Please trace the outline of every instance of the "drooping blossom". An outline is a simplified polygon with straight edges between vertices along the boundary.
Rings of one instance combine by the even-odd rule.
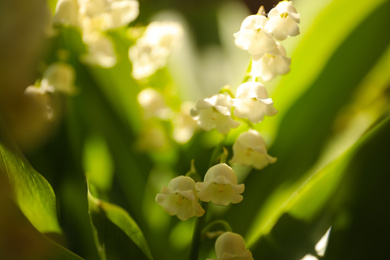
[[[178,113],[174,114],[172,121],[174,129],[173,130],[173,139],[179,143],[185,143],[189,141],[198,127],[196,122],[192,117],[190,114],[190,109],[194,106],[193,102],[187,101],[182,104]]]
[[[156,198],[156,202],[161,205],[166,212],[170,215],[176,215],[181,220],[186,220],[194,216],[200,217],[204,214],[204,210],[199,203],[196,194],[195,186],[195,182],[192,178],[185,176],[178,176],[170,181],[167,187],[162,187],[161,193],[157,194]]]
[[[298,25],[300,21],[300,14],[296,10],[291,1],[280,1],[268,14],[269,19],[264,29],[271,33],[278,40],[283,40],[290,36],[295,36],[299,35],[300,31]]]
[[[216,259],[212,260],[231,260],[235,259],[240,260],[253,260],[252,253],[246,248],[245,241],[241,235],[235,233],[229,232],[225,232],[217,238],[215,245]]]
[[[268,116],[272,116],[276,114],[277,110],[273,106],[273,102],[271,98],[269,98],[265,87],[261,83],[255,82],[245,82],[238,87],[234,101],[234,106],[235,108],[234,113],[236,117],[243,118],[248,118],[251,122],[255,123],[259,123],[263,120],[265,115]]]
[[[145,118],[147,119],[152,117],[156,117],[162,119],[166,119],[168,118],[170,114],[170,110],[167,106],[161,93],[160,93],[156,90],[152,88],[146,88],[139,92],[139,93],[137,97],[137,100],[140,105],[143,109],[143,113]]]
[[[98,65],[104,68],[109,68],[115,65],[117,61],[116,54],[114,47],[112,43],[111,39],[99,33],[95,33],[88,36],[88,43],[87,47],[88,51],[86,55],[83,56],[83,61],[88,64],[93,65]]]
[[[267,151],[266,144],[260,133],[254,130],[250,130],[243,133],[238,137],[233,146],[233,157],[230,162],[232,164],[238,164],[252,167],[258,170],[262,169],[268,165],[268,164],[276,162],[277,159],[268,155]]]
[[[181,44],[183,30],[180,24],[173,22],[157,22],[157,21],[149,24],[141,38],[137,40],[136,44],[129,49],[129,58],[133,65],[132,76],[137,79],[143,79],[149,77],[159,69],[165,66],[169,56],[173,50]]]
[[[277,49],[272,51],[272,54],[266,53],[258,60],[252,60],[251,72],[250,73],[251,77],[256,78],[261,78],[265,81],[271,80],[278,75],[282,75],[287,73],[290,71],[290,67],[291,59],[286,56],[286,52],[283,46],[279,43],[277,43]]]
[[[41,89],[45,91],[52,92],[60,92],[69,95],[75,93],[74,81],[75,83],[75,72],[72,66],[61,62],[57,62],[52,64],[48,67],[44,73],[41,83]]]
[[[220,163],[211,167],[206,173],[203,182],[198,182],[194,185],[198,191],[198,196],[200,200],[207,202],[211,201],[213,203],[219,205],[227,205],[231,203],[237,203],[241,202],[244,197],[240,194],[244,192],[245,187],[244,184],[237,184],[237,177],[235,173],[231,167],[224,163]]]
[[[55,13],[53,20],[53,24],[63,24],[80,28],[82,34],[82,38],[87,47],[88,52],[82,59],[89,64],[101,66],[107,68],[112,67],[116,62],[116,54],[112,43],[109,38],[101,33],[111,29],[115,29],[126,25],[135,19],[139,13],[139,3],[135,0],[112,0],[108,1],[104,0],[58,0]]]
[[[255,60],[259,59],[263,54],[268,52],[276,47],[276,43],[272,36],[269,32],[264,29],[268,20],[267,17],[260,14],[254,14],[256,15],[251,15],[244,19],[241,26],[240,31],[234,34],[236,46],[244,50],[248,51],[248,53],[252,55]]]
[[[55,14],[52,20],[54,24],[62,24],[70,26],[78,27],[80,23],[79,16],[79,12],[77,0],[59,0],[56,5]]]
[[[219,132],[223,134],[227,134],[231,128],[235,128],[240,124],[231,118],[231,113],[230,109],[231,105],[226,95],[222,94],[218,94],[209,98],[203,99],[197,102],[195,108],[191,110],[191,114],[201,128],[207,131],[216,128]]]

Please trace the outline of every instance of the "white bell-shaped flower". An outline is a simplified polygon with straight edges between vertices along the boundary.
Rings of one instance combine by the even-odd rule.
[[[178,176],[170,181],[167,187],[162,187],[161,193],[157,194],[156,198],[156,202],[161,205],[166,212],[171,215],[176,215],[181,220],[186,220],[194,216],[200,217],[204,214],[204,210],[199,203],[196,194],[195,186],[195,182],[192,178],[185,176]]]
[[[194,107],[194,103],[189,101],[187,101],[183,103],[182,104],[179,112],[175,114],[172,121],[174,128],[172,133],[173,137],[177,142],[182,144],[188,142],[191,138],[198,127],[196,121],[191,117],[190,112],[190,108]]]
[[[152,45],[157,46],[170,50],[180,45],[182,40],[183,34],[183,29],[181,25],[176,22],[162,21],[156,21],[151,23],[147,26],[143,36],[142,37],[146,40]]]
[[[252,167],[258,170],[262,169],[268,165],[268,164],[276,162],[277,159],[268,155],[267,151],[266,144],[260,133],[254,130],[250,130],[243,133],[238,137],[233,146],[233,157],[230,163],[233,164],[238,164]]]
[[[173,22],[152,22],[147,27],[142,37],[137,40],[136,44],[129,49],[129,58],[133,65],[133,69],[132,74],[134,78],[141,79],[149,77],[159,69],[165,66],[172,51],[181,44],[182,40],[183,30],[180,24]]]
[[[58,0],[56,8],[56,12],[53,18],[54,23],[70,25],[80,27],[83,35],[83,41],[87,44],[88,50],[88,54],[84,57],[84,61],[90,64],[95,64],[107,68],[114,66],[116,62],[116,55],[112,44],[109,39],[100,35],[99,37],[100,32],[124,26],[134,20],[139,15],[139,3],[135,0]]]
[[[251,70],[250,75],[255,78],[261,77],[264,81],[268,81],[272,79],[278,75],[282,75],[287,73],[290,71],[290,67],[291,59],[286,56],[286,52],[283,46],[279,43],[277,43],[277,48],[270,53],[266,53],[258,60],[252,60]]]
[[[123,0],[121,1],[111,1],[110,9],[109,14],[109,23],[107,23],[108,28],[106,29],[112,29],[120,27],[128,24],[137,18],[139,14],[139,2],[135,0]]]
[[[245,241],[241,235],[235,233],[229,232],[225,232],[217,238],[215,245],[216,259],[214,260],[231,260],[235,259],[240,260],[253,260],[252,253],[246,248]]]
[[[195,107],[191,110],[191,114],[201,128],[207,131],[216,128],[219,132],[223,134],[227,134],[231,128],[235,128],[240,124],[231,118],[231,114],[230,109],[231,105],[226,95],[222,94],[218,94],[208,98],[198,101]]]
[[[77,0],[59,0],[57,3],[55,13],[53,17],[53,23],[56,24],[63,24],[77,27],[80,25],[79,16],[79,12]]]
[[[152,117],[156,117],[162,119],[167,119],[170,117],[171,113],[170,109],[167,106],[161,93],[160,93],[156,90],[152,88],[146,88],[141,91],[137,96],[137,100],[141,107],[143,108],[144,116],[147,119]]]
[[[219,205],[227,205],[231,203],[237,203],[242,202],[243,196],[239,194],[244,192],[245,187],[244,184],[237,184],[237,177],[235,173],[231,167],[224,163],[220,163],[211,167],[206,173],[204,178],[204,182],[198,182],[194,185],[198,191],[198,196],[200,200],[207,202],[211,201],[213,203]]]
[[[273,102],[271,98],[269,98],[265,87],[261,83],[255,82],[245,82],[238,87],[236,94],[236,98],[233,105],[235,108],[234,113],[236,117],[243,118],[248,118],[251,122],[255,123],[259,123],[263,120],[265,115],[269,116],[273,116],[278,112],[273,106]]]
[[[79,11],[81,15],[84,15],[90,17],[96,16],[106,12],[107,8],[107,1],[105,0],[78,0],[79,6]]]
[[[152,45],[148,42],[143,40],[141,37],[134,46],[129,49],[129,58],[133,65],[132,72],[132,76],[136,79],[140,80],[148,77],[155,73],[158,69],[164,67],[166,60],[166,51],[163,49]]]
[[[276,47],[276,43],[272,36],[264,29],[268,20],[265,16],[258,14],[254,15],[251,15],[244,19],[241,26],[240,31],[234,34],[235,40],[235,44],[240,48],[247,51],[252,55],[254,59],[259,59],[262,55],[268,51],[273,49]]]
[[[109,68],[115,65],[117,60],[116,55],[112,41],[107,37],[99,33],[94,33],[89,36],[87,43],[88,50],[87,54],[83,57],[83,61],[87,63],[92,65],[96,65],[100,66],[104,68]]]
[[[283,40],[290,36],[295,36],[299,35],[300,31],[298,25],[300,21],[300,14],[296,10],[291,1],[280,1],[268,14],[269,19],[264,29],[271,33],[278,40]]]
[[[75,80],[75,72],[72,66],[65,63],[57,62],[49,66],[44,73],[41,83],[41,88],[49,92],[59,92],[70,95],[75,92],[74,84]]]
[[[113,0],[109,1],[103,0],[79,0],[79,12],[82,19],[98,19],[104,21],[99,29],[99,30],[103,31],[116,28],[127,25],[127,24],[136,19],[139,14],[139,5],[138,1],[134,0]]]

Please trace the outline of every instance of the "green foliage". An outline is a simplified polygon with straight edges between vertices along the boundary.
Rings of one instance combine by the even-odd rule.
[[[0,167],[0,171],[6,173],[13,189],[16,201],[21,210],[31,222],[35,228],[44,233],[61,233],[57,218],[56,205],[56,200],[55,195],[51,186],[39,173],[35,171],[27,161],[16,156],[6,147],[2,144],[0,144],[0,152],[1,156]]]
[[[92,225],[94,229],[95,239],[96,243],[101,259],[128,259],[132,258],[139,259],[153,259],[149,248],[142,232],[140,228],[127,212],[121,208],[117,206],[98,199],[88,192],[89,210]]]
[[[58,105],[58,122],[45,144],[35,150],[19,152],[15,144],[12,122],[18,110],[13,106],[0,105],[1,126],[0,161],[0,196],[4,186],[6,203],[0,197],[0,259],[82,259],[71,250],[86,259],[187,259],[190,253],[191,241],[196,224],[193,219],[183,222],[167,215],[155,201],[156,195],[173,177],[187,173],[192,159],[201,178],[209,167],[210,158],[215,162],[223,145],[231,152],[233,139],[248,126],[241,126],[224,138],[216,132],[197,132],[187,144],[178,144],[172,137],[173,127],[170,120],[158,119],[147,121],[137,100],[138,93],[144,88],[153,87],[159,91],[173,110],[179,110],[182,98],[203,91],[184,88],[203,81],[201,70],[190,71],[193,75],[180,81],[173,74],[187,75],[186,69],[200,67],[202,50],[187,49],[183,57],[176,57],[179,65],[161,69],[148,80],[135,80],[131,75],[132,65],[128,58],[128,49],[136,43],[125,27],[103,33],[113,42],[118,60],[113,68],[105,68],[85,63],[82,58],[88,52],[79,29],[68,26],[56,26],[56,35],[51,35],[40,64],[30,68],[38,79],[49,64],[60,61],[70,64],[76,71],[75,96],[51,95]],[[315,254],[314,246],[331,226],[329,244],[324,259],[386,259],[390,257],[386,249],[390,227],[387,219],[389,199],[388,185],[390,135],[389,98],[390,74],[390,35],[388,31],[390,2],[382,0],[367,1],[335,0],[316,5],[313,1],[297,0],[297,8],[301,15],[301,36],[291,39],[287,49],[292,55],[291,72],[272,83],[272,98],[279,113],[276,117],[268,118],[257,127],[271,145],[269,154],[278,158],[277,162],[260,171],[235,166],[239,179],[245,183],[244,201],[225,209],[211,204],[202,220],[204,225],[222,219],[231,225],[232,231],[243,235],[255,259],[300,259],[307,254]],[[3,241],[9,234],[1,229],[3,222],[9,222],[12,230],[22,227],[42,248],[41,253],[32,251],[30,256],[7,255]],[[166,144],[158,149],[141,147],[142,133],[157,125],[166,139]],[[201,239],[199,260],[212,257],[214,241],[199,234],[195,235]],[[202,24],[194,28],[196,41],[206,45],[202,32],[215,42],[216,35]],[[141,15],[136,24],[146,25],[155,9],[141,0]],[[213,32],[217,26],[214,2],[210,7],[207,19]],[[1,98],[12,104],[19,104],[14,92],[3,89]],[[8,83],[10,75],[18,75],[21,71],[0,62]],[[228,53],[234,38],[221,35],[219,41]],[[188,14],[189,23],[194,27],[200,16],[180,5]],[[29,56],[34,57],[41,53],[33,45],[29,50]],[[240,64],[241,58],[229,53],[232,63]],[[20,75],[23,84],[32,80],[27,74]],[[240,20],[231,13],[218,20],[231,19]],[[210,66],[207,71],[213,75],[221,69]],[[56,1],[48,1],[49,9],[54,12]],[[15,214],[15,221],[2,211]],[[219,75],[222,80],[240,81]],[[18,29],[10,23],[10,30]],[[175,1],[167,1],[171,7]]]

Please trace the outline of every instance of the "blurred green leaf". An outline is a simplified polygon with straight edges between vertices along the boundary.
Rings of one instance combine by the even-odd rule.
[[[121,208],[117,206],[101,200],[93,196],[89,190],[88,194],[89,210],[92,225],[94,229],[95,240],[101,259],[153,259],[149,247],[141,230],[137,224],[127,212]]]
[[[390,228],[390,223],[388,219],[390,212],[388,205],[390,205],[390,191],[388,186],[390,182],[390,166],[389,162],[390,148],[390,121],[388,116],[386,120],[374,129],[375,135],[371,135],[369,140],[361,145],[361,147],[354,156],[348,168],[346,176],[339,187],[337,192],[332,200],[334,205],[338,210],[333,222],[331,234],[329,240],[328,249],[325,255],[325,259],[390,259],[390,252],[388,248],[388,236]]]
[[[21,210],[33,225],[41,232],[46,233],[50,232],[57,233],[61,233],[61,229],[58,223],[56,208],[56,199],[52,188],[48,182],[37,172],[33,168],[27,161],[14,155],[11,151],[2,144],[0,144],[0,155],[1,153],[0,167],[1,171],[6,172],[14,192],[16,201]]]
[[[363,25],[367,21],[378,19],[374,11],[379,9],[388,10],[385,0],[363,1],[345,0],[341,1],[335,0],[328,3],[323,3],[319,1],[302,0],[297,2],[297,9],[301,14],[302,21],[300,25],[302,34],[293,39],[289,39],[283,43],[288,49],[289,45],[294,45],[299,42],[292,54],[291,71],[286,75],[282,76],[272,96],[276,107],[279,111],[278,115],[270,120],[265,124],[258,125],[262,130],[274,136],[273,140],[277,134],[277,129],[283,127],[279,125],[291,107],[297,99],[312,87],[324,71],[327,65],[331,60],[343,42],[347,42],[351,32]],[[339,68],[340,75],[334,75],[332,79],[341,79],[356,76],[356,80],[362,75],[353,71],[360,64],[366,62],[369,68],[371,60],[364,57],[372,51],[376,51],[380,52],[382,48],[381,42],[385,43],[387,37],[381,37],[386,28],[382,27],[386,24],[385,17],[383,22],[377,22],[378,26],[374,26],[369,29],[373,35],[368,34],[362,40],[354,42],[350,50],[356,53],[347,60],[343,59],[344,53],[337,58],[348,64],[335,63]],[[310,21],[313,11],[317,9],[316,5],[324,5],[324,7],[314,19]],[[377,50],[376,44],[376,40],[379,40]],[[328,85],[330,89],[334,89],[332,85]],[[341,89],[343,84],[337,84]],[[328,80],[324,79],[324,85]],[[352,85],[350,82],[346,85]]]
[[[371,193],[361,192],[367,189],[362,181],[359,188],[355,185],[356,181],[351,181],[347,178],[351,173],[362,172],[361,179],[372,179],[367,170],[379,167],[382,169],[375,173],[377,179],[386,179],[386,172],[388,168],[381,166],[386,164],[383,160],[388,152],[388,130],[390,126],[390,115],[387,118],[368,132],[352,147],[345,153],[327,166],[311,175],[304,177],[295,191],[282,203],[272,211],[273,215],[267,221],[274,224],[270,227],[257,227],[264,230],[272,227],[271,232],[263,237],[254,245],[253,240],[249,241],[254,248],[253,252],[256,257],[270,259],[300,259],[306,254],[312,252],[316,243],[333,222],[335,216],[345,214],[343,208],[345,201],[355,194],[357,196]],[[366,148],[374,146],[378,150],[371,155],[376,159],[370,161],[366,160],[364,169],[354,166],[360,155],[372,150]],[[354,255],[353,253],[341,254],[345,256]],[[339,259],[357,259],[356,257],[350,258],[338,258]],[[354,187],[353,193],[350,186]],[[374,163],[378,160],[382,163]],[[379,146],[378,140],[382,142]],[[351,219],[355,217],[350,214]],[[378,198],[381,202],[384,199]],[[364,174],[362,169],[366,170]],[[355,226],[356,230],[360,228]],[[387,194],[386,190],[382,190]]]

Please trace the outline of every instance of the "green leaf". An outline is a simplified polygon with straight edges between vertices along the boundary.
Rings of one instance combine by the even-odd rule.
[[[94,229],[95,240],[101,259],[153,259],[147,242],[141,230],[137,224],[125,210],[113,204],[106,202],[95,197],[88,191],[89,212],[92,225]]]
[[[49,183],[37,172],[33,168],[25,159],[20,158],[13,154],[10,150],[0,143],[0,152],[1,156],[0,161],[0,170],[7,173],[17,203],[21,210],[36,229],[43,233],[53,232],[54,233],[62,233],[58,222],[56,208],[56,200],[54,192]]]
[[[368,217],[375,223],[374,217],[382,223],[376,227],[389,227],[386,218],[381,217],[387,210],[380,207],[387,201],[385,193],[388,197],[388,190],[380,184],[388,179],[387,174],[389,168],[386,157],[389,152],[389,141],[388,134],[390,127],[390,116],[388,116],[369,131],[344,154],[320,170],[302,179],[299,186],[276,212],[274,210],[274,216],[277,221],[272,227],[271,232],[262,237],[253,246],[253,252],[257,258],[276,259],[300,259],[306,254],[314,251],[314,246],[329,227],[333,225],[332,232],[338,231],[338,238],[344,241],[340,247],[340,240],[332,245],[332,254],[342,255],[331,259],[361,259],[354,253],[358,249],[346,238],[353,240],[354,232],[361,232]],[[359,211],[364,219],[358,219],[360,226],[355,225],[356,216],[352,214],[352,210]],[[371,258],[373,250],[365,249],[359,249],[368,255],[362,259]],[[366,240],[360,236],[355,242],[361,243]],[[376,209],[376,213],[372,210],[367,211],[362,208],[364,204],[366,208]],[[370,202],[360,203],[370,197],[374,197]],[[343,247],[347,242],[350,246],[349,251]],[[375,169],[375,174],[368,174],[370,169]],[[387,233],[383,231],[381,235],[385,238]],[[365,241],[361,248],[367,248]],[[348,233],[342,232],[347,227]],[[364,167],[356,167],[357,163]],[[366,204],[374,204],[377,206],[370,206]],[[377,247],[371,244],[371,249]],[[352,226],[355,230],[348,230]],[[368,228],[363,232],[369,232]]]
[[[346,0],[340,1],[335,0],[328,3],[320,3],[317,1],[303,0],[296,3],[297,10],[300,12],[302,18],[300,25],[302,34],[293,39],[289,39],[282,44],[288,49],[289,45],[299,43],[292,54],[291,71],[286,75],[282,76],[272,96],[276,107],[279,111],[278,115],[270,120],[265,124],[261,124],[260,127],[263,131],[275,136],[277,133],[277,128],[284,127],[279,125],[291,106],[296,102],[298,98],[316,84],[319,77],[328,69],[326,65],[333,59],[335,54],[343,43],[348,41],[351,32],[360,27],[366,31],[365,26],[362,26],[366,21],[378,19],[374,11],[380,9],[386,10],[385,0],[363,1]],[[340,79],[351,77],[358,79],[364,73],[358,74],[353,71],[358,68],[360,64],[365,63],[366,67],[371,65],[370,58],[364,58],[373,50],[373,59],[376,51],[380,52],[384,43],[385,45],[388,37],[381,37],[382,31],[386,30],[383,26],[386,21],[376,23],[378,24],[375,31],[379,36],[371,36],[367,30],[366,38],[354,43],[349,50],[356,52],[356,56],[348,59],[343,58],[344,54],[339,55],[338,59],[343,62],[338,63],[341,75],[326,75],[330,79],[322,81],[325,84],[329,82],[328,88],[332,89],[331,78]],[[311,17],[319,5],[326,5],[313,20]],[[363,54],[362,49],[368,50]],[[377,46],[376,39],[380,39]],[[343,86],[340,81],[339,88]],[[354,60],[354,64],[349,62]],[[346,85],[352,85],[351,82]],[[389,18],[381,18],[385,20]],[[359,56],[360,52],[363,56]]]
[[[389,174],[390,170],[389,158],[390,150],[390,120],[388,119],[376,127],[375,131],[375,135],[371,135],[370,139],[365,142],[353,157],[348,169],[347,174],[334,197],[335,205],[339,210],[334,218],[334,222],[329,240],[328,250],[326,252],[326,259],[389,259],[390,255],[388,248],[388,236],[390,228],[390,223],[388,219],[389,214],[390,192],[389,188],[390,178]]]
[[[25,260],[29,259],[50,260],[54,259],[59,260],[83,260],[81,258],[59,244],[53,241],[50,237],[56,237],[55,233],[47,236],[39,232],[26,217],[12,198],[12,191],[11,186],[7,179],[6,173],[3,168],[0,168],[0,212],[3,212],[0,215],[0,259],[16,259]]]

